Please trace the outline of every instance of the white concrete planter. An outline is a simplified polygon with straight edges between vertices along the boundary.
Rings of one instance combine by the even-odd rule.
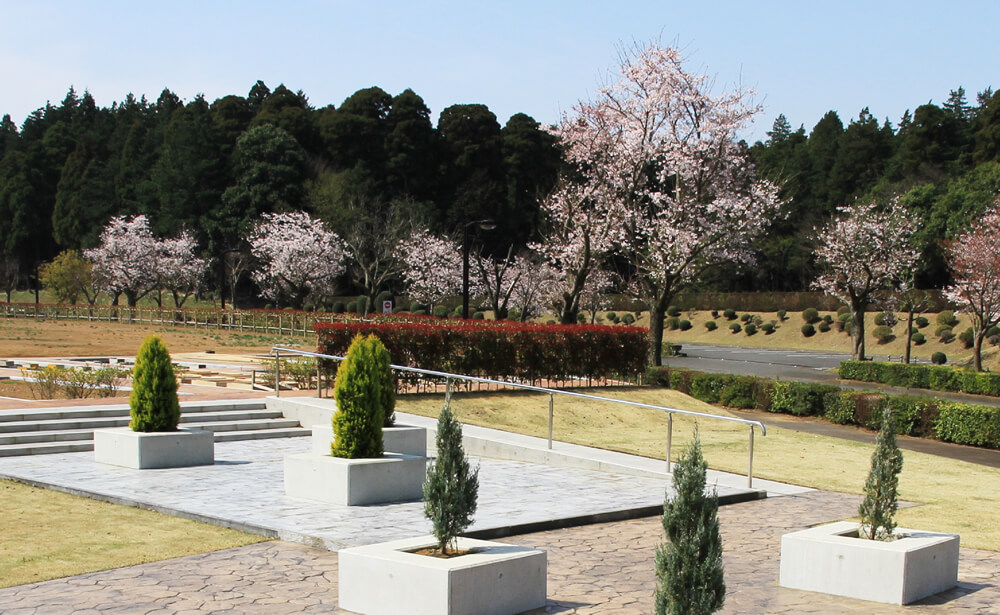
[[[445,560],[410,552],[433,545],[437,542],[431,535],[409,539],[345,549],[338,552],[339,582],[339,607],[365,615],[510,615],[546,606],[546,553],[540,550],[487,541],[459,538],[459,549],[475,549],[474,553]]]
[[[858,523],[839,522],[782,535],[780,562],[780,586],[820,592],[866,600],[896,604],[907,604],[955,586],[957,581],[960,536],[897,528],[897,540],[886,542],[857,538]]]
[[[94,450],[96,462],[138,469],[172,468],[214,464],[214,435],[211,431],[188,429],[181,429],[171,432],[136,432],[127,427],[94,430]]]
[[[348,506],[419,500],[423,494],[422,488],[426,470],[426,458],[389,452],[379,458],[361,459],[347,459],[310,453],[284,456],[284,477],[285,493],[290,496]]]
[[[384,451],[422,457],[426,457],[427,441],[427,432],[426,428],[404,425],[397,425],[383,429],[383,435]],[[311,450],[314,454],[323,455],[330,455],[333,432],[332,424],[312,425],[312,443]]]

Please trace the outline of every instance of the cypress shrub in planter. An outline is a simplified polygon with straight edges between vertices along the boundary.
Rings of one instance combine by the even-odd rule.
[[[881,425],[876,441],[876,447],[871,459],[871,467],[864,489],[865,497],[859,508],[860,524],[859,534],[872,540],[892,540],[896,526],[894,518],[898,508],[898,476],[902,469],[903,459],[895,440],[896,428],[892,412],[886,410],[882,415]]]
[[[133,389],[130,396],[131,429],[135,432],[153,432],[176,431],[180,418],[180,409],[177,392],[178,386],[169,354],[160,337],[153,335],[145,339],[137,355],[133,376]]]
[[[380,457],[383,453],[382,428],[386,420],[386,410],[394,405],[394,386],[390,397],[388,386],[392,379],[388,352],[379,340],[373,334],[366,337],[359,335],[354,338],[345,358],[338,367],[334,389],[334,396],[337,402],[337,410],[333,418],[334,441],[331,450],[333,456],[352,459]]]
[[[439,415],[436,438],[437,458],[428,467],[423,489],[425,503],[424,514],[432,522],[432,533],[438,542],[438,550],[442,555],[447,554],[449,545],[467,528],[472,524],[477,505],[478,491],[478,468],[472,469],[463,451],[461,426],[451,412],[447,402]]]

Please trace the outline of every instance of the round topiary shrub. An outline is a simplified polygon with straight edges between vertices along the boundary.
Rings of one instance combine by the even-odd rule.
[[[914,321],[917,327],[922,329],[928,326],[930,322],[925,316],[919,316],[914,319]]]
[[[775,324],[771,322],[768,322],[761,324],[761,329],[767,336],[775,331]]]
[[[729,325],[729,328],[733,334],[736,334],[742,331],[742,326],[738,323],[734,322]]]
[[[611,322],[616,323],[620,320],[616,312],[607,312],[606,315],[607,320]]]
[[[778,310],[776,314],[779,320],[783,322],[783,321],[787,319],[787,311],[783,309],[779,310]]]
[[[337,403],[337,410],[332,419],[334,438],[331,448],[332,456],[346,458],[378,458],[384,453],[382,430],[383,426],[391,423],[386,419],[393,415],[395,403],[395,387],[388,352],[383,344],[373,334],[366,337],[359,334],[352,341],[345,358],[338,367],[334,387],[334,397]]]
[[[818,331],[823,333],[828,332],[832,329],[830,323],[825,320],[821,320],[817,326]]]
[[[683,319],[679,321],[679,329],[682,331],[686,331],[692,329],[692,324],[689,320]]]
[[[358,313],[357,301],[351,301],[345,304],[345,312],[354,314]]]
[[[632,325],[635,321],[635,316],[631,313],[627,313],[622,316],[621,321],[626,325]]]
[[[180,418],[180,410],[177,392],[178,385],[169,353],[161,338],[152,334],[144,340],[138,352],[133,372],[133,388],[129,400],[131,420],[129,424],[132,430],[138,432],[159,432],[176,431]]]
[[[931,362],[936,365],[944,365],[947,361],[947,357],[945,353],[938,351],[933,353],[931,357]]]
[[[817,322],[820,318],[818,310],[810,307],[802,311],[802,318],[807,324],[811,324]]]
[[[667,314],[672,317],[679,317],[681,313],[680,308],[675,305],[672,305],[667,308]]]
[[[958,320],[953,311],[949,310],[945,310],[938,314],[936,320],[937,324],[951,328],[958,324]]]
[[[728,320],[735,320],[737,317],[737,312],[733,309],[729,308],[724,310],[724,317]]]
[[[801,333],[806,337],[811,337],[816,334],[816,329],[812,324],[806,323],[801,328]]]
[[[951,331],[951,327],[943,325],[936,327],[935,334],[937,336],[941,336],[941,335]]]
[[[671,330],[677,330],[679,327],[680,319],[676,317],[670,317],[665,320],[664,325],[666,329]]]
[[[476,311],[472,316],[473,319],[482,320],[486,317],[485,316],[484,313],[480,311]]]
[[[577,323],[580,324],[586,324],[587,320],[586,315],[581,313],[580,312],[577,316]]]
[[[704,323],[707,330],[709,331],[713,331],[717,329],[717,324],[714,320],[712,321],[707,321]]]
[[[446,318],[449,312],[447,307],[442,305],[438,305],[433,307],[433,316],[440,318]]]
[[[951,343],[955,339],[955,335],[951,329],[944,329],[939,336],[939,342],[946,344]]]
[[[838,317],[844,314],[848,314],[850,313],[850,309],[847,305],[843,305],[839,307],[838,306],[837,313]]]
[[[883,326],[887,325],[886,316],[885,312],[878,312],[874,318],[874,322],[876,326]]]
[[[960,333],[958,337],[963,344],[966,349],[972,348],[974,344],[975,338],[973,327],[969,327]]]
[[[411,314],[419,316],[424,316],[428,315],[428,313],[426,309],[416,309],[418,310],[413,310],[412,309]]]
[[[879,344],[884,344],[892,341],[895,337],[891,328],[883,325],[874,328],[872,332],[873,337],[875,337]]]
[[[410,305],[410,310],[414,312],[418,310],[423,310],[426,314],[428,310],[428,305],[424,303],[415,302]]]
[[[711,313],[712,318],[715,319],[719,318],[719,314],[718,310],[712,310]]]
[[[911,335],[911,341],[916,345],[922,345],[926,342],[926,338],[921,332],[916,332]]]
[[[753,315],[748,313],[744,314],[740,316],[740,321],[744,323],[748,322],[752,319]]]
[[[331,312],[339,314],[345,312],[346,307],[344,301],[335,301],[331,307]]]
[[[984,337],[988,338],[1000,335],[1000,326],[994,325],[986,330]]]
[[[752,336],[757,332],[757,328],[754,323],[750,322],[745,325],[744,330],[747,336]]]
[[[822,321],[828,325],[829,325],[833,324],[834,320],[833,321],[833,316],[829,314],[827,314],[822,317]]]

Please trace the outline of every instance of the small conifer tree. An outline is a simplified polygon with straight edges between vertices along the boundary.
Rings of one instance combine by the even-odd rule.
[[[871,459],[871,467],[864,489],[865,497],[859,508],[859,514],[861,518],[860,536],[874,540],[892,540],[896,526],[894,516],[898,509],[898,476],[902,469],[903,460],[901,452],[896,443],[896,425],[890,409],[886,408],[883,412],[880,428],[876,440],[876,447]]]
[[[166,347],[158,336],[152,335],[145,339],[138,352],[133,373],[133,389],[130,396],[130,427],[136,432],[160,432],[176,430],[180,419],[180,409],[177,392],[178,387],[170,356]]]
[[[437,459],[429,464],[423,489],[425,503],[424,514],[432,523],[432,533],[438,541],[438,549],[442,555],[447,554],[448,547],[460,533],[471,525],[477,507],[478,489],[478,467],[472,470],[463,450],[461,424],[455,419],[450,409],[450,405],[446,403],[439,416],[436,439]]]
[[[337,402],[337,410],[332,419],[334,435],[331,451],[333,456],[347,458],[378,458],[384,453],[382,430],[387,404],[391,413],[395,397],[393,388],[391,399],[387,399],[386,384],[392,378],[388,352],[383,344],[373,335],[366,337],[359,335],[353,339],[346,356],[338,368],[334,388],[334,396]]]
[[[673,478],[676,496],[665,502],[662,521],[667,541],[657,548],[655,560],[658,582],[655,594],[655,614],[660,615],[709,615],[722,607],[725,599],[725,587],[722,560],[722,544],[717,515],[718,501],[716,494],[705,496],[707,464],[702,456],[699,437],[696,432],[694,440],[674,467]]]

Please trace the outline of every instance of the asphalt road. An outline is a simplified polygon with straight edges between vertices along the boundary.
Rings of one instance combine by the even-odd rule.
[[[662,361],[664,365],[706,372],[750,375],[778,379],[837,383],[836,371],[841,361],[849,359],[849,354],[774,349],[748,348],[694,344],[684,344],[681,352],[686,356],[664,357]]]

